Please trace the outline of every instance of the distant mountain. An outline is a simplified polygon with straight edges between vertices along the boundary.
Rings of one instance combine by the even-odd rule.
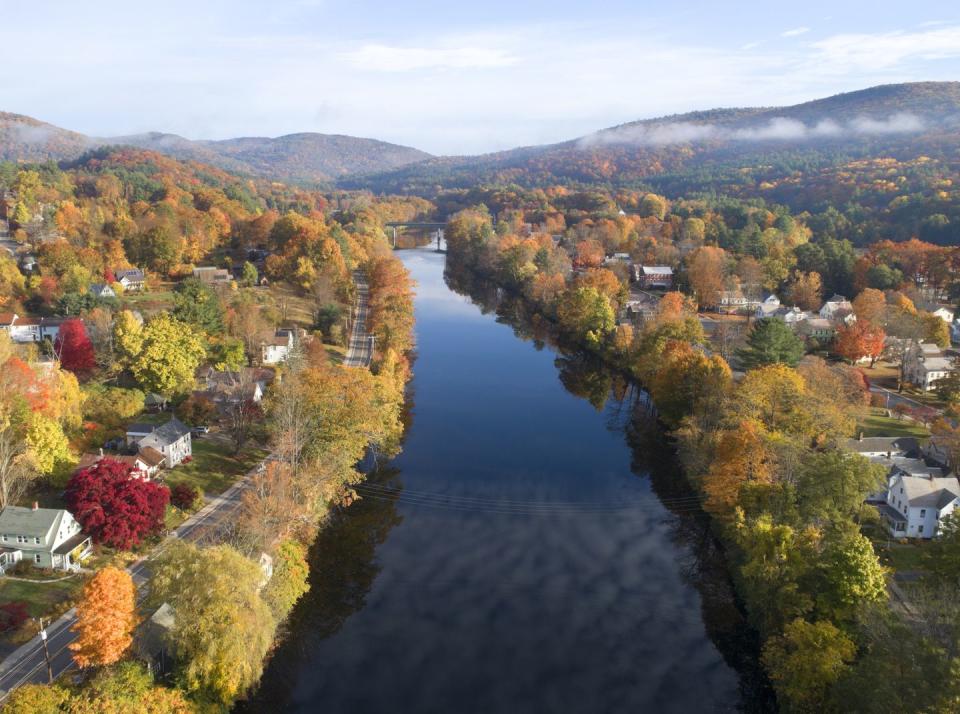
[[[275,138],[253,137],[216,141],[190,140],[176,135],[154,132],[136,135],[107,138],[90,137],[54,126],[23,115],[0,113],[0,160],[29,161],[74,160],[90,149],[111,145],[126,145],[156,151],[181,159],[207,163],[232,172],[268,179],[307,184],[330,183],[339,178],[353,174],[382,172],[430,158],[429,154],[416,149],[371,139],[313,133],[298,133]]]
[[[884,156],[908,159],[927,154],[948,159],[957,156],[960,141],[960,82],[925,82],[880,86],[787,107],[717,109],[631,122],[558,144],[527,147],[480,156],[435,158],[372,176],[350,177],[341,182],[344,187],[366,187],[385,192],[414,192],[428,195],[441,188],[467,188],[481,184],[515,183],[529,187],[565,183],[587,185],[630,186],[645,185],[672,193],[728,189],[729,179],[742,184],[743,173],[758,185],[796,172]]]

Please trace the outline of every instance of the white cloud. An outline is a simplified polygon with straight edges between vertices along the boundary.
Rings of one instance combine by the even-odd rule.
[[[504,50],[493,48],[470,47],[452,48],[402,47],[373,44],[368,44],[354,51],[344,53],[344,58],[352,65],[362,70],[386,72],[402,72],[427,69],[484,69],[505,67],[517,63],[517,58]]]
[[[864,70],[875,70],[895,67],[906,61],[915,59],[930,60],[955,58],[960,57],[960,25],[915,32],[895,32],[875,34],[839,34],[811,43],[815,53],[814,60],[837,71]]]
[[[744,51],[754,49],[760,46],[762,42],[757,41],[748,43],[742,45],[740,49]]]
[[[809,32],[811,28],[804,26],[793,28],[794,29],[787,30],[781,33],[781,37],[793,37],[797,36],[802,35]]]

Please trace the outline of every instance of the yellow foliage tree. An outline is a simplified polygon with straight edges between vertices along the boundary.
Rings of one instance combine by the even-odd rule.
[[[703,486],[706,496],[704,505],[707,510],[721,518],[730,519],[734,514],[741,488],[745,482],[769,483],[772,478],[772,459],[764,443],[764,428],[755,421],[747,419],[740,422],[737,428],[726,430],[720,434],[712,465],[704,478]]]

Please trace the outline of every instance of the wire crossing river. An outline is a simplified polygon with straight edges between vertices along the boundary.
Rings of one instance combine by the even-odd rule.
[[[565,354],[532,337],[534,331],[501,303],[497,313],[483,295],[472,299],[451,290],[444,281],[444,256],[425,250],[405,251],[404,259],[417,281],[417,356],[410,391],[410,422],[402,454],[358,489],[364,498],[337,516],[319,538],[311,555],[311,590],[294,611],[288,635],[269,664],[259,691],[242,711],[444,714],[554,712],[717,712],[761,709],[754,676],[755,644],[733,600],[722,560],[694,497],[678,475],[659,432],[644,414],[642,393],[575,352]]]

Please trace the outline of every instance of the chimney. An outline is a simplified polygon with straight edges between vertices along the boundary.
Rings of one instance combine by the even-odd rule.
[[[34,501],[32,505],[32,511],[37,511],[39,507],[39,505],[37,501]]]

